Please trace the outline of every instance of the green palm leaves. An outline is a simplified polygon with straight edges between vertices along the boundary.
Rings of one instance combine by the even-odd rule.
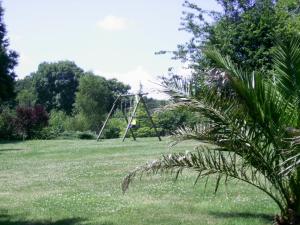
[[[201,87],[203,91],[191,92],[200,88],[193,82],[189,82],[176,78],[165,82],[167,92],[174,98],[174,107],[184,107],[204,117],[203,122],[192,128],[180,127],[174,135],[175,142],[191,139],[199,141],[199,147],[190,153],[184,154],[172,154],[161,159],[144,165],[131,172],[124,180],[122,188],[125,192],[137,173],[175,171],[178,176],[183,169],[191,169],[197,171],[199,175],[197,179],[214,174],[217,174],[216,191],[222,178],[226,181],[228,177],[244,181],[260,189],[273,199],[281,210],[281,215],[275,220],[279,224],[300,224],[300,130],[298,130],[300,123],[299,115],[300,109],[300,40],[294,39],[290,44],[279,46],[275,53],[273,74],[262,74],[258,72],[242,71],[226,57],[221,56],[219,52],[214,49],[206,51],[206,55],[215,63],[217,69],[225,73],[232,91],[231,95],[226,97],[212,88]],[[209,143],[210,148],[202,143]]]

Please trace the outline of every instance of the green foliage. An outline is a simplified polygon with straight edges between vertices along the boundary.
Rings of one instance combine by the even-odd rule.
[[[156,134],[154,129],[151,127],[147,126],[145,127],[139,127],[136,132],[136,136],[139,137],[154,137],[158,135]],[[158,133],[161,135],[162,135],[162,128],[157,128]]]
[[[0,118],[0,139],[5,140],[14,139],[15,137],[14,123],[15,113],[11,110],[9,108],[5,107],[6,108],[1,109]]]
[[[63,132],[58,136],[55,138],[61,140],[71,140],[80,139],[84,139],[88,140],[91,139],[95,140],[96,139],[96,135],[93,132],[89,131],[75,131],[69,130],[71,131],[65,131]]]
[[[122,118],[121,116],[122,116],[121,112],[116,112],[114,117],[109,120],[105,129],[103,133],[103,137],[107,139],[114,138],[119,138],[125,131],[127,125],[125,119]]]
[[[81,116],[85,118],[85,127],[89,130],[97,131],[101,125],[112,105],[117,95],[127,93],[130,87],[120,82],[115,79],[107,80],[103,77],[97,76],[92,73],[88,73],[80,79],[78,91],[76,94],[76,100],[75,104],[76,110]],[[111,134],[107,133],[108,137],[117,137],[118,130],[111,128]]]
[[[50,112],[49,125],[50,131],[57,136],[58,136],[67,129],[68,125],[68,121],[72,118],[65,113],[66,112],[53,110]]]
[[[35,135],[33,139],[47,140],[54,139],[55,139],[61,135],[61,133],[60,133],[56,130],[55,130],[50,126],[49,126],[42,128],[42,129],[35,133]]]
[[[228,55],[233,61],[244,69],[249,70],[268,70],[272,69],[272,55],[278,40],[290,40],[292,36],[298,33],[300,29],[300,17],[297,0],[291,0],[287,1],[283,0],[276,1],[268,0],[249,0],[245,1],[229,0],[219,0],[218,3],[224,8],[222,13],[204,11],[195,4],[186,1],[185,4],[188,10],[184,12],[183,27],[182,29],[192,34],[192,39],[187,43],[179,46],[178,51],[174,53],[176,58],[190,61],[191,65],[198,73],[204,69],[207,65],[212,66],[213,62],[203,54],[202,49],[213,46],[218,48],[223,55]],[[213,23],[207,22],[206,18],[208,15],[212,17]]]
[[[16,101],[18,102],[18,105],[23,106],[34,106],[36,102],[36,95],[34,91],[32,90],[27,90],[25,89],[17,93]]]
[[[52,139],[56,138],[63,139],[91,139],[95,137],[94,133],[88,132],[88,127],[87,122],[85,117],[80,114],[78,114],[74,116],[70,116],[65,113],[66,112],[53,110],[50,112],[49,125],[41,130],[38,135],[39,135],[38,139]]]
[[[121,129],[119,127],[113,126],[109,126],[106,128],[105,129],[103,133],[103,137],[106,139],[119,138],[120,136]]]
[[[9,45],[9,42],[6,36],[7,31],[5,25],[3,21],[3,15],[4,11],[2,7],[2,3],[0,1],[0,104],[4,101],[11,100],[15,97],[14,86],[14,82],[16,75],[13,70],[17,63],[18,54],[14,51],[8,49]]]
[[[163,135],[169,135],[176,131],[178,127],[183,126],[187,126],[191,127],[195,126],[197,122],[199,122],[200,118],[189,111],[181,108],[182,109],[169,109],[163,110],[155,114],[154,115],[154,120],[155,120],[158,127],[161,128]]]
[[[135,133],[137,137],[152,137],[156,136],[156,134],[151,122],[150,121],[147,115],[145,108],[141,106],[142,107],[139,107],[136,113],[136,117],[135,118],[137,123],[135,128],[133,128],[134,132]],[[158,127],[157,119],[158,118],[153,115],[154,116],[151,116],[157,128],[158,133],[161,135],[162,131],[162,129]],[[151,110],[151,108],[148,109]],[[130,133],[129,135],[131,135]]]
[[[80,139],[84,139],[88,140],[92,139],[96,139],[96,137],[94,133],[86,131],[87,132],[77,132],[77,137]]]
[[[39,65],[38,71],[20,80],[18,80],[16,84],[17,97],[16,99],[19,106],[33,106],[39,102],[50,110],[52,115],[50,119],[50,128],[44,129],[45,133],[49,132],[49,136],[58,135],[65,131],[85,131],[90,130],[97,131],[111,106],[117,95],[127,93],[130,87],[115,79],[111,79],[107,80],[103,77],[97,76],[90,72],[85,73],[72,62],[68,61],[60,61],[56,63],[43,63]]]
[[[79,86],[76,95],[76,100],[75,104],[76,110],[80,113],[83,118],[84,116],[87,123],[87,127],[92,130],[97,130],[101,124],[101,122],[104,118],[109,109],[109,100],[112,94],[112,93],[109,89],[107,82],[104,77],[97,76],[93,74],[87,74],[80,78]]]
[[[75,93],[77,90],[79,78],[83,75],[83,70],[78,67],[74,62],[66,61],[61,61],[54,63],[41,63],[38,68],[38,70],[30,75],[32,79],[34,88],[37,98],[37,103],[45,106],[48,112],[53,109],[57,110],[61,110],[70,115],[73,109],[73,105],[75,101]]]
[[[64,123],[65,129],[67,131],[85,131],[89,130],[91,125],[90,126],[91,121],[84,115],[82,113],[78,113],[71,117],[72,116],[67,117]]]
[[[172,94],[173,100],[179,108],[185,108],[196,114],[201,114],[205,119],[193,127],[182,127],[177,130],[174,136],[175,143],[186,140],[197,140],[199,144],[195,151],[183,153],[174,153],[139,167],[126,176],[123,183],[123,192],[127,189],[129,184],[138,173],[171,171],[177,173],[176,178],[185,169],[195,170],[198,175],[196,182],[201,178],[215,174],[217,179],[215,188],[217,192],[221,180],[226,182],[231,178],[245,182],[259,189],[271,198],[277,205],[280,210],[280,214],[274,218],[277,225],[298,225],[300,221],[300,141],[299,119],[300,103],[299,86],[300,74],[300,39],[295,39],[289,44],[280,46],[275,52],[274,69],[271,79],[260,72],[249,72],[238,67],[227,57],[223,57],[218,50],[210,50],[206,52],[207,57],[221,70],[226,73],[234,95],[230,97],[223,96],[214,89],[208,89],[200,95],[192,95],[175,82],[167,84],[168,92]]]
[[[113,93],[113,97],[115,98],[120,94],[125,94],[130,90],[130,86],[125,84],[121,82],[116,79],[108,79],[107,82],[108,87],[111,92]]]
[[[37,101],[37,97],[36,92],[34,86],[33,79],[31,76],[27,76],[23,79],[17,80],[15,86],[16,94],[17,92],[16,100],[19,106],[33,106],[35,105]]]

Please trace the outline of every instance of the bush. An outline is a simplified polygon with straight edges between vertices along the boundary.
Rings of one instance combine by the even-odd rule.
[[[155,130],[153,128],[147,127],[140,127],[142,128],[138,128],[136,132],[135,132],[137,137],[153,137],[157,136]],[[158,133],[160,134],[162,133],[162,129],[161,128],[157,128]]]
[[[52,127],[48,126],[46,127],[45,127],[41,130],[35,134],[34,138],[36,139],[40,139],[45,140],[54,139],[58,137],[61,133],[59,133],[52,129]]]
[[[183,126],[192,127],[194,126],[201,121],[201,117],[191,112],[184,109],[176,109],[174,110],[166,110],[156,113],[153,118],[155,121],[156,125],[162,129],[162,134],[165,135],[169,135],[174,132],[177,128]]]
[[[85,132],[77,132],[77,137],[80,139],[96,139],[96,137],[94,133],[87,131]]]
[[[124,119],[116,118],[111,118],[108,123],[103,133],[103,135],[102,137],[107,139],[118,138],[120,137],[121,133],[125,131],[126,127],[126,123]]]
[[[77,114],[73,117],[67,117],[65,121],[64,122],[64,127],[66,131],[85,131],[89,130],[90,126],[90,122],[83,114],[79,113],[80,114]]]
[[[118,138],[120,137],[120,130],[121,132],[120,128],[116,127],[109,127],[105,128],[105,129],[103,133],[103,138],[107,139]]]
[[[64,139],[68,140],[77,139],[96,139],[96,135],[90,131],[81,132],[79,131],[65,131],[59,135],[58,138],[59,139]]]
[[[16,116],[14,120],[14,124],[15,132],[16,132],[18,136],[22,137],[23,139],[28,138],[33,138],[38,135],[41,130],[46,126],[48,125],[49,116],[44,107],[40,105],[37,105],[33,107],[20,107],[20,106],[16,108]]]
[[[49,125],[54,133],[59,134],[65,131],[66,129],[66,123],[70,118],[71,117],[67,116],[65,112],[61,111],[52,110],[50,113]]]
[[[0,139],[4,140],[15,139],[14,124],[14,120],[15,116],[12,111],[8,108],[3,108],[0,114]]]

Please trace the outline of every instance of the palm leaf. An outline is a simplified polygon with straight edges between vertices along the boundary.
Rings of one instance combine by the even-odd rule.
[[[260,171],[252,167],[237,154],[228,152],[224,149],[216,148],[218,149],[211,149],[201,146],[196,152],[180,153],[176,153],[164,156],[160,160],[156,160],[139,167],[127,175],[123,180],[122,187],[123,192],[127,191],[130,184],[138,174],[151,173],[176,172],[176,177],[185,169],[191,169],[199,173],[197,179],[214,174],[217,175],[217,180],[215,190],[217,190],[222,178],[225,180],[229,177],[246,182],[258,188],[267,194],[281,207],[283,207],[281,203],[281,194],[273,191],[275,190],[272,186],[272,182],[265,178],[264,174],[261,174]]]

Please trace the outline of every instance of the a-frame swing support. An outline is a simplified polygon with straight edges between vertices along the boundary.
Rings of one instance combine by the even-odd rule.
[[[135,96],[136,96],[137,101],[136,102],[134,108],[130,117],[129,120],[127,118],[124,112],[125,111],[122,111],[124,118],[127,124],[127,126],[124,134],[122,140],[124,143],[127,134],[130,129],[130,131],[134,140],[136,140],[136,138],[132,129],[131,130],[131,125],[134,118],[136,114],[137,109],[140,103],[143,105],[146,111],[147,115],[148,118],[151,123],[152,127],[154,130],[160,142],[161,140],[161,138],[158,132],[155,124],[153,120],[146,104],[142,96],[147,94],[139,93],[140,94],[133,95],[134,94],[124,95],[119,95],[114,102],[111,109],[108,114],[106,119],[101,128],[99,133],[97,137],[97,141],[99,140],[116,106],[122,97]]]

